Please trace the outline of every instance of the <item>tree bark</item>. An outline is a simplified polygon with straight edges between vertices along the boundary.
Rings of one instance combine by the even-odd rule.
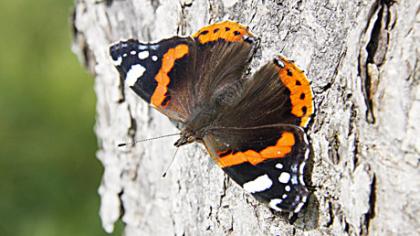
[[[95,78],[95,91],[97,95],[97,117],[95,129],[99,143],[98,158],[105,168],[99,191],[101,199],[100,215],[105,231],[112,232],[116,221],[121,220],[125,223],[125,235],[376,235],[420,235],[420,170],[420,115],[419,16],[420,2],[416,0],[311,0],[307,1],[289,0],[280,1],[260,0],[110,0],[104,1],[78,0],[73,14],[74,36],[73,49]],[[308,205],[294,224],[289,224],[285,217],[274,214],[233,182],[211,161],[203,147],[197,144],[181,148],[165,179],[161,177],[175,150],[172,145],[176,138],[167,138],[141,143],[125,148],[117,147],[117,143],[153,137],[178,132],[166,118],[151,108],[129,89],[122,86],[108,54],[109,45],[114,42],[134,37],[144,41],[154,41],[176,35],[189,35],[206,24],[230,18],[248,26],[261,40],[261,50],[250,67],[254,70],[280,52],[296,62],[312,81],[316,112],[308,131],[313,147],[312,167],[308,172],[312,194]]]

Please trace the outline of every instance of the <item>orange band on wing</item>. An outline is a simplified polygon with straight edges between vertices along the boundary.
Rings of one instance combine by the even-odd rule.
[[[264,149],[259,152],[253,150],[249,150],[242,152],[238,152],[233,154],[229,154],[220,158],[216,160],[219,166],[222,168],[228,167],[241,164],[247,162],[251,163],[252,165],[256,165],[268,159],[278,158],[282,158],[292,151],[292,148],[295,143],[295,139],[292,132],[284,132],[277,142],[274,146],[270,146]]]
[[[175,61],[183,57],[188,53],[189,49],[186,44],[180,44],[175,47],[170,49],[163,55],[161,68],[155,77],[156,83],[157,81],[157,86],[151,98],[151,104],[157,107],[161,106],[166,97],[166,94],[168,90],[168,86],[170,82],[170,78],[168,74],[172,69],[175,63]]]
[[[283,83],[290,91],[290,96],[292,107],[291,113],[297,117],[301,118],[300,126],[305,127],[309,121],[310,117],[313,113],[313,97],[311,88],[308,80],[303,71],[299,68],[292,62],[281,56],[279,56],[279,60],[281,60],[284,64],[284,68],[278,67],[279,75],[280,79]]]
[[[254,37],[252,33],[248,29],[247,27],[238,23],[231,21],[226,21],[214,24],[202,28],[197,32],[192,35],[193,38],[198,38],[199,42],[203,44],[221,39],[231,42],[236,42],[243,41],[243,36],[246,35],[252,37]]]

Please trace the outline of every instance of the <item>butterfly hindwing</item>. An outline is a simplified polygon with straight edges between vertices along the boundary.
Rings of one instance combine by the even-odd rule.
[[[203,139],[209,153],[219,166],[237,183],[259,200],[268,203],[271,208],[278,211],[298,212],[306,202],[308,193],[303,179],[305,164],[310,152],[305,133],[300,127],[287,125],[271,125],[252,128],[228,128],[211,130],[207,136]]]
[[[304,168],[310,152],[309,146],[304,130],[313,112],[312,92],[305,74],[295,64],[284,57],[278,56],[272,61],[266,64],[255,73],[251,79],[246,81],[238,98],[233,105],[224,108],[214,123],[214,128],[210,128],[203,140],[209,152],[218,165],[236,182],[262,202],[266,202],[273,209],[278,211],[297,212],[302,208],[306,201],[309,193],[305,186],[304,177]]]

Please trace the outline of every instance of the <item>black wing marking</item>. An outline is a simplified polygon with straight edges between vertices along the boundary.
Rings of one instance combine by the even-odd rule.
[[[277,211],[299,212],[306,202],[309,193],[305,185],[304,178],[305,167],[306,161],[309,157],[310,151],[306,135],[300,127],[287,125],[272,125],[252,128],[237,128],[215,129],[209,130],[209,134],[203,139],[208,151],[219,166],[237,183],[250,193],[257,199],[268,204],[273,209]]]
[[[120,75],[124,80],[126,85],[130,86],[136,93],[146,101],[170,117],[175,120],[185,120],[188,115],[184,104],[180,104],[172,101],[172,96],[171,92],[181,92],[186,90],[187,81],[191,80],[189,72],[186,65],[192,60],[190,55],[191,47],[194,52],[195,43],[192,38],[173,37],[173,38],[163,40],[156,43],[142,43],[136,40],[131,39],[127,41],[117,43],[110,48],[110,53],[116,67],[120,73]]]

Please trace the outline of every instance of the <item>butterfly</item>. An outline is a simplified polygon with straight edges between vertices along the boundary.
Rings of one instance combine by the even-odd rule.
[[[133,39],[116,43],[110,47],[110,54],[114,64],[125,84],[131,88],[136,94],[170,119],[180,130],[180,138],[174,143],[177,147],[194,142],[203,143],[214,162],[233,180],[258,200],[267,204],[271,209],[278,211],[298,213],[307,201],[309,193],[304,182],[305,166],[310,154],[310,146],[304,129],[307,125],[314,111],[313,96],[309,81],[302,70],[291,61],[282,56],[278,56],[264,65],[251,76],[247,72],[250,62],[259,46],[257,37],[252,34],[248,27],[232,21],[224,21],[204,27],[191,36],[185,37],[176,36],[153,43],[143,43]]]

